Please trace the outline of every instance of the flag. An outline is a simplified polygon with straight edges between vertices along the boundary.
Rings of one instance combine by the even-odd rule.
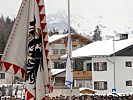
[[[73,79],[72,68],[72,42],[71,33],[69,33],[68,38],[67,51],[67,55],[66,68],[66,76],[65,85],[72,90]]]
[[[9,73],[25,80],[26,86],[26,100],[45,100],[45,95],[48,93],[52,92],[51,77],[51,71],[49,61],[49,49],[48,36],[46,24],[46,16],[45,12],[44,1],[42,0],[23,0],[21,5],[17,16],[12,30],[9,38],[7,43],[2,57],[0,61],[1,68],[0,69],[5,72]]]

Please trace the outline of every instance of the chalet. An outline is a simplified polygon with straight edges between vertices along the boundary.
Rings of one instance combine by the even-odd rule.
[[[50,63],[52,67],[52,72],[53,82],[54,90],[52,94],[48,94],[51,95],[52,95],[56,96],[60,94],[65,95],[70,95],[68,94],[69,89],[67,87],[66,89],[65,82],[65,66],[66,62],[65,60],[61,60],[60,57],[65,54],[66,54],[67,44],[68,38],[68,34],[57,34],[59,35],[54,35],[50,37],[49,37],[50,57]],[[92,40],[80,34],[76,33],[72,33],[72,46],[73,50],[75,50],[84,46],[88,44],[93,42]],[[78,96],[79,94],[79,89],[78,87],[74,87],[73,90],[72,95],[74,95]],[[78,73],[78,72],[74,74],[75,78],[77,77]]]
[[[65,61],[63,61],[59,59],[60,57],[61,56],[65,54],[66,54],[67,44],[68,38],[68,34],[59,34],[57,35],[53,35],[50,37],[49,38],[49,43],[50,51],[49,49],[50,55],[50,63],[52,67],[52,68],[57,69],[65,68]],[[84,46],[92,42],[92,40],[80,34],[76,33],[72,33],[72,46],[73,50],[75,50]]]
[[[97,94],[101,94],[112,93],[112,89],[116,89],[116,93],[128,93],[133,92],[133,51],[133,39],[127,39],[125,40],[113,41],[109,40],[105,41],[100,41],[94,42],[76,50],[75,50],[72,52],[73,62],[76,62],[75,63],[74,69],[79,70],[83,70],[80,72],[85,72],[89,70],[91,74],[87,78],[91,77],[90,78],[90,84],[89,82],[89,78],[86,87],[90,87],[91,86],[93,90],[95,90]],[[81,79],[82,75],[82,73],[78,73],[77,78],[74,76],[74,84],[78,84],[80,80],[80,85],[78,86],[84,86],[84,85],[86,82],[85,78],[83,79]],[[65,55],[60,58],[67,56]],[[76,64],[77,61],[78,64]]]

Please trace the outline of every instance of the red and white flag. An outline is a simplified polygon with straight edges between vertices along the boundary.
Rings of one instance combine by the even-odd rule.
[[[12,30],[6,46],[2,57],[0,63],[1,67],[1,71],[7,72],[23,79],[26,81],[26,100],[45,100],[45,96],[46,94],[51,92],[52,91],[51,74],[49,62],[49,50],[48,35],[46,25],[46,17],[44,5],[44,1],[42,0],[23,0],[19,11]]]

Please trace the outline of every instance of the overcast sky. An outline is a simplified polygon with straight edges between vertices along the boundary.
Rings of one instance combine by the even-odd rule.
[[[129,26],[133,26],[133,0],[70,0],[71,8],[71,14],[74,14],[79,15],[85,18],[86,19],[90,20],[98,16],[100,17],[101,16],[104,18],[105,24],[117,27],[117,26],[121,26],[123,25],[124,27],[129,24],[131,25]],[[22,0],[1,0],[0,3],[0,14],[4,14],[4,16],[9,16],[13,18],[14,17],[15,17],[20,6]],[[67,0],[45,0],[46,12],[47,15],[52,13],[56,13],[58,11],[62,10],[67,11]]]
[[[71,4],[71,13],[75,13],[81,15],[92,16],[104,16],[108,17],[119,16],[125,16],[123,17],[133,16],[133,0],[70,0]],[[20,4],[22,0],[1,0],[0,3],[0,13],[1,13],[7,16],[14,16],[16,15],[19,8]],[[56,12],[62,9],[63,10],[67,10],[67,0],[45,0],[46,6],[46,8],[47,14]]]

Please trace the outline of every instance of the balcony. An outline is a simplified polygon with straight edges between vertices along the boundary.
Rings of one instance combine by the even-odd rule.
[[[73,71],[73,78],[76,79],[92,79],[92,71]]]
[[[58,60],[58,58],[62,55],[50,55],[50,59],[53,60]]]

